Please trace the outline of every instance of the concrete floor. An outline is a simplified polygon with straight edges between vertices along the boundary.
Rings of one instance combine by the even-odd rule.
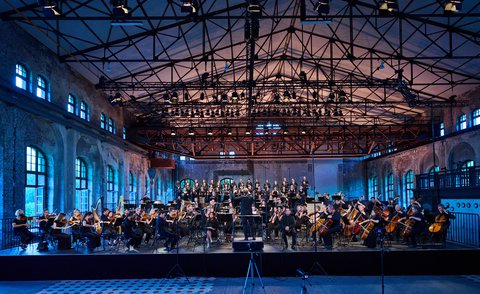
[[[189,278],[189,281],[182,280],[110,280],[88,281],[42,281],[0,282],[0,293],[6,293],[10,294],[17,293],[47,293],[51,294],[60,293],[103,293],[155,293],[170,294],[193,293],[197,294],[208,293],[216,294],[225,293],[242,293],[244,278]],[[385,280],[385,294],[448,294],[452,293],[459,294],[480,294],[480,276],[387,276]],[[318,293],[325,294],[330,293],[341,294],[345,293],[364,294],[370,294],[381,293],[381,278],[377,276],[353,276],[313,276],[308,279],[312,285],[307,286],[308,293]],[[302,280],[298,277],[289,277],[285,278],[264,278],[265,292],[261,289],[258,278],[256,278],[253,293],[270,293],[274,294],[293,293],[301,293]],[[251,293],[248,287],[246,293]],[[68,289],[72,286],[75,290]]]

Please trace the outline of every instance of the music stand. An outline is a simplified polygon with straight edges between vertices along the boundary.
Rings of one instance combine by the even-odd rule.
[[[257,275],[263,290],[265,294],[266,292],[263,281],[256,263],[254,256],[254,251],[251,245],[251,242],[248,242],[247,245],[249,250],[250,256],[249,264],[248,267],[244,284],[243,290],[243,294],[245,294],[246,289],[249,278],[251,278],[251,284],[250,293],[253,293],[253,291],[255,284],[254,280],[255,276],[255,272]]]
[[[219,222],[223,228],[223,231],[225,236],[225,240],[227,243],[229,242],[228,237],[226,230],[227,226],[226,224],[230,221],[232,221],[233,224],[233,214],[231,213],[217,213],[217,215]]]
[[[315,260],[311,268],[310,269],[310,273],[314,273],[319,272],[317,273],[322,273],[327,276],[329,276],[328,275],[325,270],[321,265],[317,258],[317,255],[315,255]],[[314,225],[316,225],[317,221],[317,212],[316,214],[317,208],[317,204],[321,204],[325,201],[325,197],[319,197],[319,201],[313,201],[315,214],[314,215]],[[317,252],[317,245],[318,247],[317,241],[318,243],[317,236],[317,232],[315,232],[314,247],[314,251]]]
[[[175,232],[177,240],[176,249],[176,262],[174,266],[168,271],[163,280],[168,279],[174,271],[175,273],[176,271],[177,277],[184,277],[188,283],[190,282],[188,278],[182,268],[179,262],[179,245],[180,241],[179,234],[179,220],[177,220],[176,225],[176,232]]]

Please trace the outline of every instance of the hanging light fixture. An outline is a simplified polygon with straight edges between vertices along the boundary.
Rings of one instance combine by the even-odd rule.
[[[58,9],[58,5],[57,1],[47,0],[39,0],[38,3],[38,5],[43,7],[43,12],[45,17],[51,17],[60,16],[61,14],[61,12],[59,8]]]
[[[212,136],[213,134],[213,132],[211,128],[208,128],[207,131],[207,135]]]
[[[447,0],[444,7],[444,13],[447,14],[452,14],[459,13],[462,9],[463,4],[463,0]]]
[[[384,16],[389,15],[393,12],[399,11],[398,10],[398,5],[397,0],[382,0],[381,2],[380,0],[378,7],[379,15]]]
[[[113,8],[112,10],[114,18],[123,18],[130,17],[131,15],[130,9],[127,5],[127,1],[125,0],[112,0],[110,1]]]
[[[320,0],[319,2],[318,0],[314,6],[314,10],[319,14],[317,15],[328,15],[330,11],[330,0]]]
[[[193,128],[189,128],[188,133],[189,136],[194,136],[195,134],[195,132]]]
[[[172,127],[170,134],[172,136],[176,136],[176,130],[173,128]]]

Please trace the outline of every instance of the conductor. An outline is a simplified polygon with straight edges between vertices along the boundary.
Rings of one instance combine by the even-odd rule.
[[[242,223],[244,234],[245,240],[247,241],[249,237],[252,237],[252,240],[255,240],[255,234],[256,236],[255,228],[254,219],[252,215],[253,213],[253,209],[255,202],[250,191],[244,192],[240,198],[240,203]]]

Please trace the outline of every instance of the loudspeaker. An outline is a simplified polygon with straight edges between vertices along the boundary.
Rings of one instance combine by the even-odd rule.
[[[247,241],[243,240],[234,240],[232,243],[233,250],[236,251],[259,251],[263,250],[264,244],[263,240],[254,240],[256,241],[250,240]]]

